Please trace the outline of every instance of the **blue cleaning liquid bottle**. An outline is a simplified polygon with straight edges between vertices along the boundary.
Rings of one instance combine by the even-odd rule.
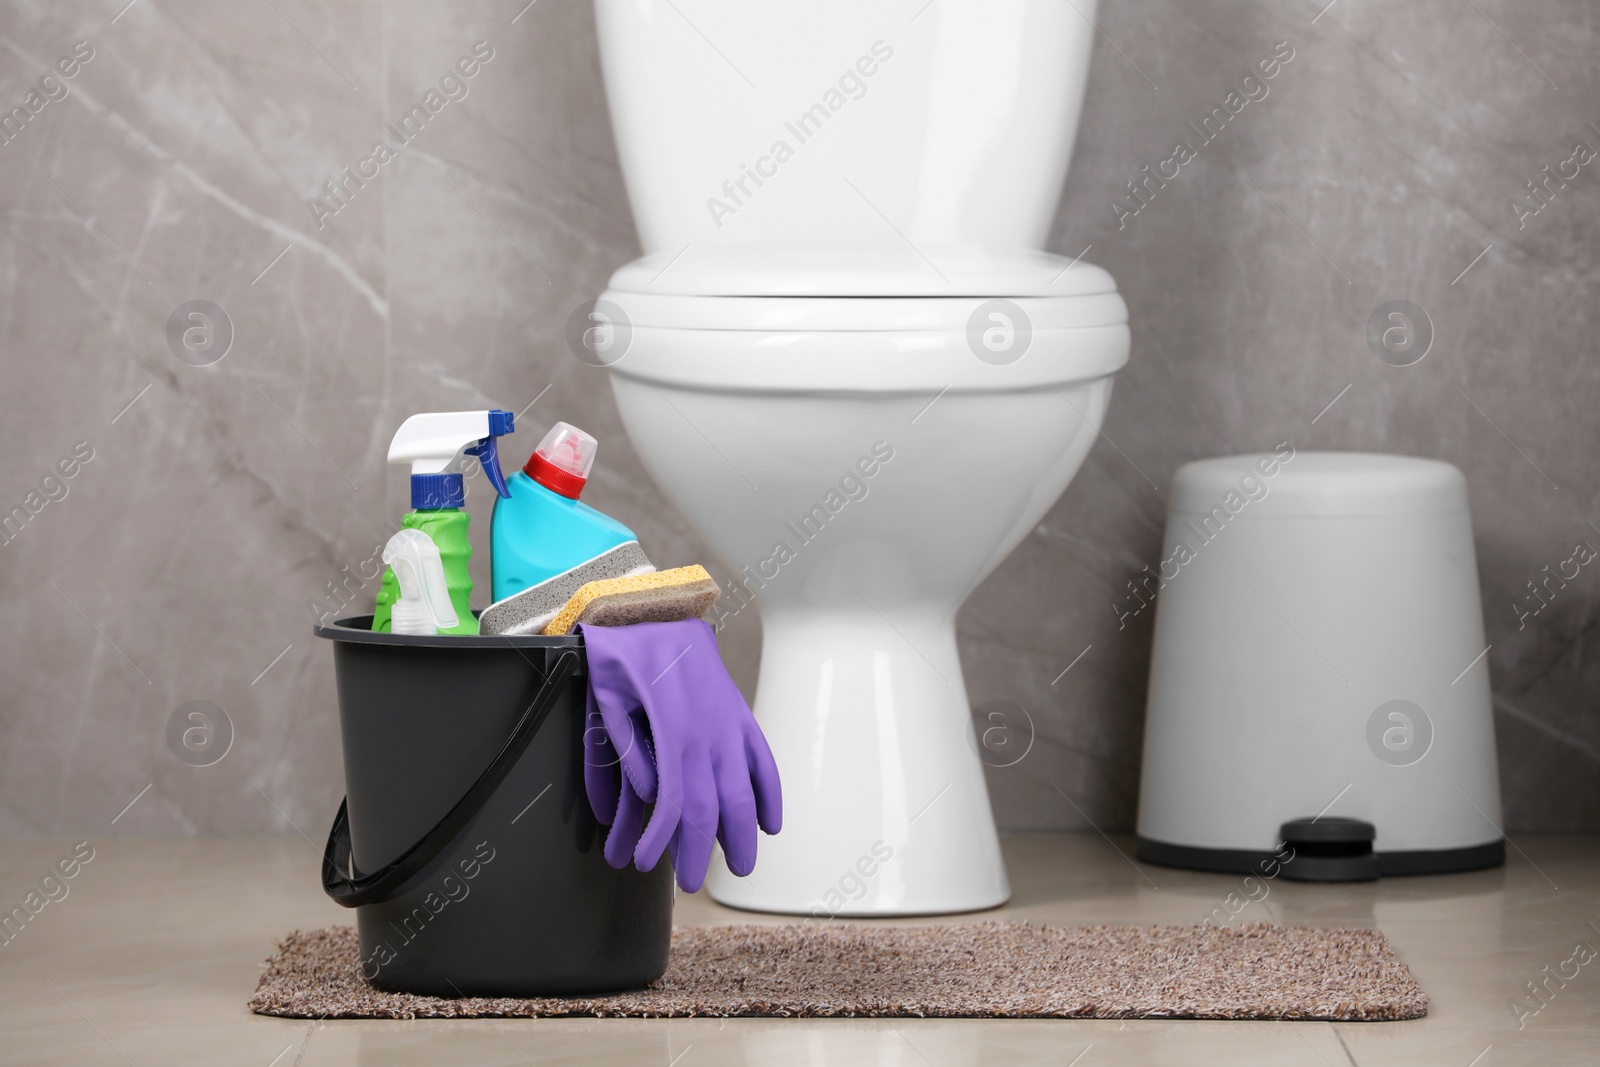
[[[506,479],[508,495],[496,501],[491,523],[492,596],[497,602],[581,564],[621,544],[638,539],[625,525],[577,500],[591,471],[598,446],[596,438],[569,424],[559,421],[546,435],[523,469]]]

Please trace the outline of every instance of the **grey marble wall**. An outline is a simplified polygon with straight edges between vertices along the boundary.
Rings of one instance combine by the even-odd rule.
[[[659,563],[705,560],[705,549],[644,476],[600,373],[567,354],[565,318],[638,251],[602,96],[590,6],[577,0],[404,2],[271,0],[11,0],[0,7],[0,106],[28,113],[0,145],[0,504],[25,510],[0,552],[0,834],[300,831],[319,842],[342,788],[330,655],[309,633],[335,588],[366,602],[375,552],[406,505],[406,474],[383,463],[392,429],[413,410],[506,406],[523,413],[511,451],[524,454],[555,418],[578,422],[602,438],[602,462],[585,498],[636,528]],[[1102,439],[1066,496],[966,608],[960,630],[971,698],[1023,704],[1038,730],[1029,757],[989,778],[999,821],[1013,829],[1131,829],[1136,796],[1150,616],[1119,631],[1110,603],[1158,549],[1166,485],[1182,461],[1277,443],[1435,455],[1463,467],[1473,491],[1508,828],[1515,831],[1600,829],[1600,672],[1586,655],[1596,638],[1597,579],[1585,572],[1521,630],[1514,607],[1527,581],[1585,540],[1600,547],[1597,454],[1600,192],[1587,165],[1534,214],[1526,185],[1600,139],[1600,9],[1582,0],[1352,1],[1106,0],[1077,151],[1050,247],[1110,268],[1130,304],[1134,342]],[[1126,183],[1155,168],[1280,40],[1294,52],[1270,86],[1145,203],[1128,200]],[[385,124],[416,105],[481,41],[474,76],[447,84],[431,121],[374,177],[313,212],[306,201],[369,155]],[[1408,368],[1381,363],[1364,341],[1368,316],[1392,298],[1424,307],[1435,331],[1428,357]],[[169,722],[191,700],[226,713],[232,742],[211,766],[186,766],[168,746]],[[202,299],[226,314],[183,362],[167,337],[175,310]],[[752,687],[761,635],[748,611],[725,632],[724,647],[741,685]]]

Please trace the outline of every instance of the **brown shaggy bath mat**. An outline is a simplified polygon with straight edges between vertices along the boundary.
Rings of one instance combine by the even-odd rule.
[[[1379,931],[1252,925],[1233,930],[1202,927],[1058,927],[996,922],[977,924],[889,927],[831,924],[696,926],[675,929],[668,973],[646,990],[607,996],[539,999],[443,998],[377,991],[360,978],[357,932],[347,926],[290,934],[267,967],[249,1006],[259,1014],[311,1018],[539,1017],[550,1016],[1034,1017],[1397,1020],[1424,1016],[1428,999]]]

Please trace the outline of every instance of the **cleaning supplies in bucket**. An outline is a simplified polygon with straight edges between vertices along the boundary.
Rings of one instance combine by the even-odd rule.
[[[594,437],[565,422],[558,422],[545,436],[521,472],[513,473],[491,519],[491,558],[493,597],[497,603],[557,576],[637,538],[626,526],[577,500],[590,474],[599,445]]]
[[[424,531],[436,545],[457,622],[438,631],[447,634],[478,634],[478,622],[470,607],[472,584],[468,568],[471,550],[468,532],[471,517],[460,508],[465,499],[464,475],[453,469],[465,455],[477,456],[492,486],[502,498],[509,494],[498,463],[496,439],[514,431],[514,416],[510,411],[494,410],[415,414],[407,419],[393,437],[388,455],[389,463],[410,463],[412,509],[404,518],[402,527]],[[392,567],[383,573],[371,629],[380,632],[390,631],[392,608],[400,594]]]
[[[632,860],[637,869],[649,872],[669,849],[678,885],[688,893],[703,885],[715,841],[721,842],[730,871],[743,877],[755,868],[758,828],[775,835],[782,823],[781,783],[773,755],[747,704],[723,666],[711,627],[700,618],[679,621],[608,627],[580,623],[589,672],[587,726],[583,734],[585,788],[596,818],[610,828],[603,847],[606,860],[619,870]],[[646,804],[654,804],[647,826],[644,821]]]
[[[347,799],[328,834],[320,881],[332,900],[354,910],[360,941],[359,975],[347,974],[353,990],[379,989],[446,997],[578,996],[646,986],[667,968],[674,906],[673,877],[664,863],[651,872],[614,868],[603,856],[603,832],[585,797],[582,739],[586,713],[585,655],[578,637],[418,636],[372,632],[360,616],[318,625],[315,633],[331,647]]]
[[[591,666],[583,742],[585,791],[596,819],[610,828],[604,847],[606,861],[620,870],[632,858],[639,871],[650,871],[670,848],[679,885],[692,893],[703,884],[715,840],[722,841],[731,871],[744,876],[754,867],[758,828],[775,834],[781,824],[781,794],[776,764],[748,706],[722,664],[710,627],[700,617],[721,594],[716,581],[698,564],[657,572],[628,528],[577,500],[595,459],[596,439],[565,423],[557,423],[509,486],[501,477],[495,441],[514,429],[510,411],[488,411],[413,414],[391,441],[389,462],[412,464],[412,509],[382,555],[387,565],[370,631],[404,636],[479,635],[514,641],[536,632],[551,639],[581,634]],[[492,571],[497,598],[479,622],[471,611],[470,551],[463,476],[452,467],[468,454],[476,456],[499,494],[491,526]]]
[[[458,615],[452,604],[439,549],[428,534],[419,529],[401,529],[390,539],[382,553],[382,560],[390,569],[398,585],[399,593],[391,608],[392,633],[406,635],[433,635],[458,625]]]

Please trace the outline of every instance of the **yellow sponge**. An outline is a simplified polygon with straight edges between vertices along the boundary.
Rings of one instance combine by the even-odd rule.
[[[648,574],[592,581],[580,587],[542,631],[543,635],[566,635],[579,623],[607,626],[619,626],[642,622],[668,622],[700,617],[720,596],[720,588],[701,565],[692,565]]]

